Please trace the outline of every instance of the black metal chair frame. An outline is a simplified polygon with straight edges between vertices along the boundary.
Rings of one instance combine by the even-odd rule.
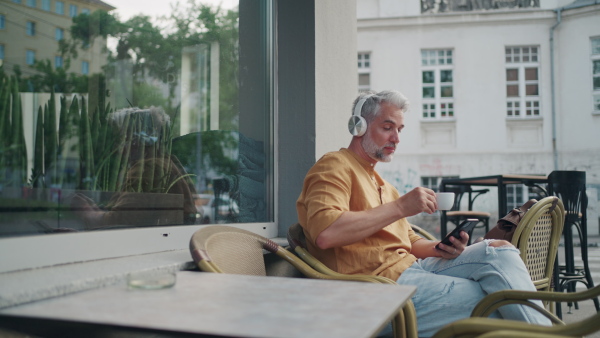
[[[447,221],[452,222],[456,227],[464,220],[471,218],[479,219],[481,225],[478,224],[475,228],[484,228],[486,233],[489,231],[489,216],[476,215],[472,214],[473,208],[474,201],[481,195],[489,192],[489,189],[472,190],[471,186],[463,185],[458,185],[454,186],[444,186],[444,192],[455,192],[455,199],[454,204],[450,211],[451,212],[457,212],[452,215],[448,215],[448,211],[444,211]],[[467,212],[461,214],[461,202],[463,197],[468,197],[468,207]],[[469,234],[469,245],[471,242],[472,233],[473,233],[475,229],[473,229]],[[446,234],[442,234],[443,237]]]
[[[575,292],[576,284],[581,283],[585,285],[587,289],[593,288],[594,284],[590,271],[588,262],[587,223],[587,216],[586,173],[583,171],[553,171],[549,176],[548,190],[549,194],[557,196],[563,201],[565,208],[565,223],[563,231],[565,256],[565,260],[564,264],[559,264],[557,271],[557,279],[555,287],[557,291],[567,290],[569,292]],[[577,230],[578,235],[580,242],[581,256],[583,265],[574,265],[573,227]],[[597,297],[593,299],[597,311],[600,311],[600,303]],[[561,309],[559,304],[557,307],[557,314],[561,315]],[[578,309],[578,304],[575,302],[575,308]]]

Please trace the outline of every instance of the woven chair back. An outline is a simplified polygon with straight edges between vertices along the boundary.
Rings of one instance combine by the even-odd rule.
[[[266,273],[263,250],[267,240],[251,232],[245,230],[224,226],[212,226],[203,228],[195,232],[190,243],[191,250],[209,261],[224,273],[250,275],[256,275],[265,276]]]
[[[554,196],[543,198],[529,209],[521,221],[513,237],[512,242],[520,251],[520,255],[528,270],[531,278],[538,290],[550,290],[553,276],[554,263],[564,223],[565,214],[563,205],[561,200]]]

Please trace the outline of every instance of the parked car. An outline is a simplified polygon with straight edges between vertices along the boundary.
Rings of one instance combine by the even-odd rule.
[[[199,218],[202,224],[221,223],[228,223],[235,222],[239,213],[239,207],[236,201],[226,195],[220,196],[217,198],[212,194],[198,194],[195,199],[195,203],[198,213],[202,215]],[[218,209],[217,213],[214,212]]]

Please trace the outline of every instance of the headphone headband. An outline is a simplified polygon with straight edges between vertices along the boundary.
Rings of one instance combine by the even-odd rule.
[[[373,96],[373,94],[370,94],[360,99],[357,103],[355,107],[353,115],[358,116],[362,116],[362,108],[367,100]]]

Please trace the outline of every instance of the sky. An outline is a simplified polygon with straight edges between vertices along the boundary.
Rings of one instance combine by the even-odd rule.
[[[103,1],[117,8],[111,13],[118,13],[121,20],[124,21],[137,14],[141,14],[148,15],[154,18],[161,15],[168,15],[171,11],[170,3],[177,3],[177,0],[105,0]],[[239,0],[199,0],[200,3],[211,4],[215,6],[221,4],[221,8],[229,9],[237,6]],[[179,0],[179,4],[187,4],[187,0]]]

